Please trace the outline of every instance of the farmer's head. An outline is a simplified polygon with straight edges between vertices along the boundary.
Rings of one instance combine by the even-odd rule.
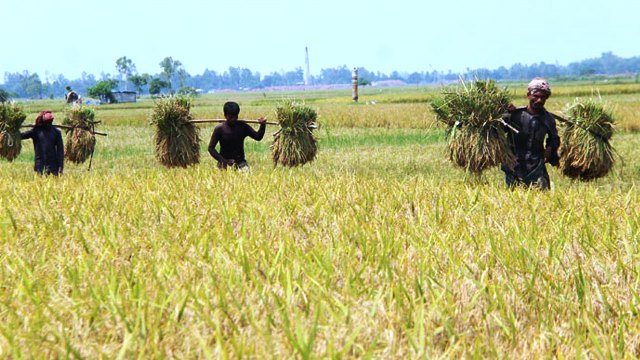
[[[239,116],[240,109],[239,105],[235,102],[231,101],[229,101],[224,104],[223,109],[224,115],[226,119],[230,121],[234,121],[238,119],[238,114]]]
[[[527,97],[529,101],[529,106],[531,110],[537,112],[543,109],[546,101],[551,95],[551,91],[549,83],[545,79],[536,77],[528,84],[527,91]]]
[[[51,111],[45,110],[47,111],[41,111],[37,117],[36,118],[36,126],[40,126],[53,123],[54,117]]]

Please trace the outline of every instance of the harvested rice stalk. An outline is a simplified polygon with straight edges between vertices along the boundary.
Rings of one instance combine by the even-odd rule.
[[[317,115],[316,111],[306,105],[292,101],[284,101],[277,106],[276,111],[276,117],[281,128],[274,136],[274,141],[272,145],[272,158],[275,167],[279,164],[284,166],[293,167],[305,164],[315,159],[317,151],[317,142],[313,135],[312,130],[315,126]]]
[[[14,103],[0,102],[0,156],[12,162],[20,154],[22,147],[21,143],[20,128],[22,124],[26,119],[26,115],[21,107]]]
[[[67,136],[65,146],[65,159],[77,164],[84,163],[91,155],[94,151],[96,142],[95,136],[90,131],[79,128],[75,128],[67,131]]]
[[[191,165],[199,163],[200,153],[200,141],[199,130],[195,124],[189,122],[193,119],[190,113],[191,103],[190,99],[185,97],[167,97],[159,100],[156,104],[150,119],[150,123],[157,126],[155,135],[156,149],[156,157],[161,164],[167,167],[181,167],[185,168]]]
[[[96,141],[93,130],[97,121],[94,120],[95,116],[95,112],[92,108],[86,107],[79,104],[68,108],[65,112],[65,116],[63,120],[64,130],[67,134],[65,144],[65,159],[76,164],[84,163],[94,153]]]
[[[556,117],[565,124],[564,130],[561,137],[560,156],[560,168],[563,174],[568,177],[585,181],[593,180],[607,175],[615,163],[615,151],[609,141],[614,133],[614,119],[612,114],[603,103],[591,100],[583,101],[576,99],[573,104],[569,105],[565,111],[568,116],[568,120]]]
[[[512,165],[515,161],[514,155],[509,145],[502,121],[502,117],[511,102],[511,96],[505,88],[499,89],[494,81],[490,80],[483,81],[477,80],[470,84],[465,84],[462,80],[460,85],[452,91],[444,91],[441,97],[436,97],[431,103],[432,108],[436,114],[436,118],[447,125],[449,157],[454,164],[470,172],[480,176],[485,169],[505,163]]]

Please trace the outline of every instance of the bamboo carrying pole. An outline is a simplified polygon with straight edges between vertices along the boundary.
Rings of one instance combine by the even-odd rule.
[[[585,128],[574,122],[564,118],[554,113],[549,112],[555,119],[564,123],[568,123],[582,128],[585,130],[590,131]],[[504,125],[506,126],[515,133],[518,135],[519,131],[507,123],[502,119],[495,119],[500,122]],[[594,134],[594,135],[599,136],[598,134]],[[592,133],[594,132],[589,131]]]
[[[196,119],[194,120],[190,120],[187,122],[192,123],[221,123],[226,121],[226,119]],[[238,119],[237,121],[248,123],[258,124],[261,123],[257,120]],[[278,123],[274,122],[268,122],[268,121],[264,123],[270,125],[279,125]]]
[[[226,121],[226,119],[197,119],[193,120],[189,120],[188,123],[221,123]],[[258,124],[261,123],[257,120],[239,119],[238,120],[238,121],[248,123]],[[317,128],[317,125],[313,124],[309,124],[308,127],[311,131]],[[273,122],[268,122],[267,120],[266,124],[271,125],[279,125],[279,123]],[[282,129],[277,130],[273,135],[274,136],[278,135],[281,131]]]
[[[501,122],[503,125],[507,127],[512,131],[517,134],[519,134],[519,131],[515,128],[506,122],[502,119],[497,119],[497,121]]]
[[[597,138],[602,141],[608,142],[608,139],[604,138],[602,135],[595,132],[575,122],[562,117],[554,113],[549,112],[555,119],[564,123],[573,125],[578,127],[588,132]]]
[[[65,129],[74,129],[74,127],[72,126],[55,124],[53,126],[58,128]],[[91,133],[97,135],[106,136],[109,134],[105,133],[99,132],[88,129],[82,129],[88,131]],[[28,127],[33,127],[36,125],[30,124],[28,125],[22,125],[21,127],[25,128]]]

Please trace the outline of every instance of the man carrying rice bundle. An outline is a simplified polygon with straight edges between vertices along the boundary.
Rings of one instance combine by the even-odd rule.
[[[249,167],[245,158],[244,147],[244,140],[247,136],[257,141],[261,141],[264,136],[266,128],[266,119],[261,116],[258,120],[260,124],[258,131],[255,131],[251,126],[246,123],[238,121],[238,116],[240,112],[240,106],[235,102],[229,101],[224,104],[223,108],[224,116],[226,120],[215,128],[212,134],[208,148],[209,153],[218,163],[219,169],[225,169],[228,167],[233,167],[239,170],[248,171]],[[220,143],[220,151],[215,150],[218,143]]]
[[[54,117],[51,111],[41,111],[37,117],[33,128],[21,134],[21,139],[32,139],[34,144],[35,160],[34,170],[41,175],[43,174],[57,176],[63,174],[64,164],[64,149],[61,131],[52,125]]]
[[[527,92],[528,106],[519,108],[510,107],[510,113],[504,116],[505,122],[517,130],[509,132],[509,141],[516,158],[514,168],[504,164],[500,167],[505,173],[505,181],[507,186],[511,187],[517,185],[533,186],[542,190],[550,190],[550,179],[544,163],[548,162],[554,166],[559,166],[558,150],[560,141],[554,117],[545,109],[545,103],[552,93],[548,82],[541,78],[534,78],[528,85]]]
[[[78,103],[80,102],[80,98],[78,94],[74,91],[72,90],[70,86],[66,86],[65,88],[67,91],[67,93],[65,95],[65,100],[67,104],[73,104]]]

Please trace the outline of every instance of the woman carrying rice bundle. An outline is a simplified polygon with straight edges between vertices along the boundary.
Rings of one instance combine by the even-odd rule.
[[[490,80],[483,81],[478,80],[468,85],[464,83],[454,91],[445,92],[443,96],[434,99],[431,104],[437,119],[448,125],[448,140],[449,158],[454,164],[479,177],[484,170],[504,163],[509,164],[513,162],[513,154],[509,146],[501,118],[507,112],[510,102],[510,96],[506,89],[501,89],[497,87],[495,82]]]
[[[34,144],[35,158],[34,171],[41,175],[52,175],[57,176],[63,174],[64,164],[64,149],[61,131],[52,125],[54,117],[51,111],[43,111],[37,116],[34,127],[26,132],[21,134],[21,139],[32,139]]]
[[[515,156],[515,165],[512,167],[504,163],[501,168],[505,173],[505,183],[510,187],[517,185],[533,186],[542,190],[550,190],[550,179],[544,163],[548,162],[555,167],[559,164],[558,150],[560,142],[554,117],[545,109],[545,103],[552,93],[547,81],[541,78],[534,78],[528,85],[527,92],[528,106],[519,108],[510,107],[510,115],[504,117],[506,123],[519,132],[511,131],[509,135],[510,144]]]
[[[607,175],[615,163],[614,150],[609,141],[613,134],[613,115],[602,104],[590,100],[584,102],[578,99],[569,107],[566,112],[571,120],[565,120],[565,129],[562,135],[562,144],[560,150],[560,168],[563,174],[573,179],[579,179],[583,181],[590,181]]]

